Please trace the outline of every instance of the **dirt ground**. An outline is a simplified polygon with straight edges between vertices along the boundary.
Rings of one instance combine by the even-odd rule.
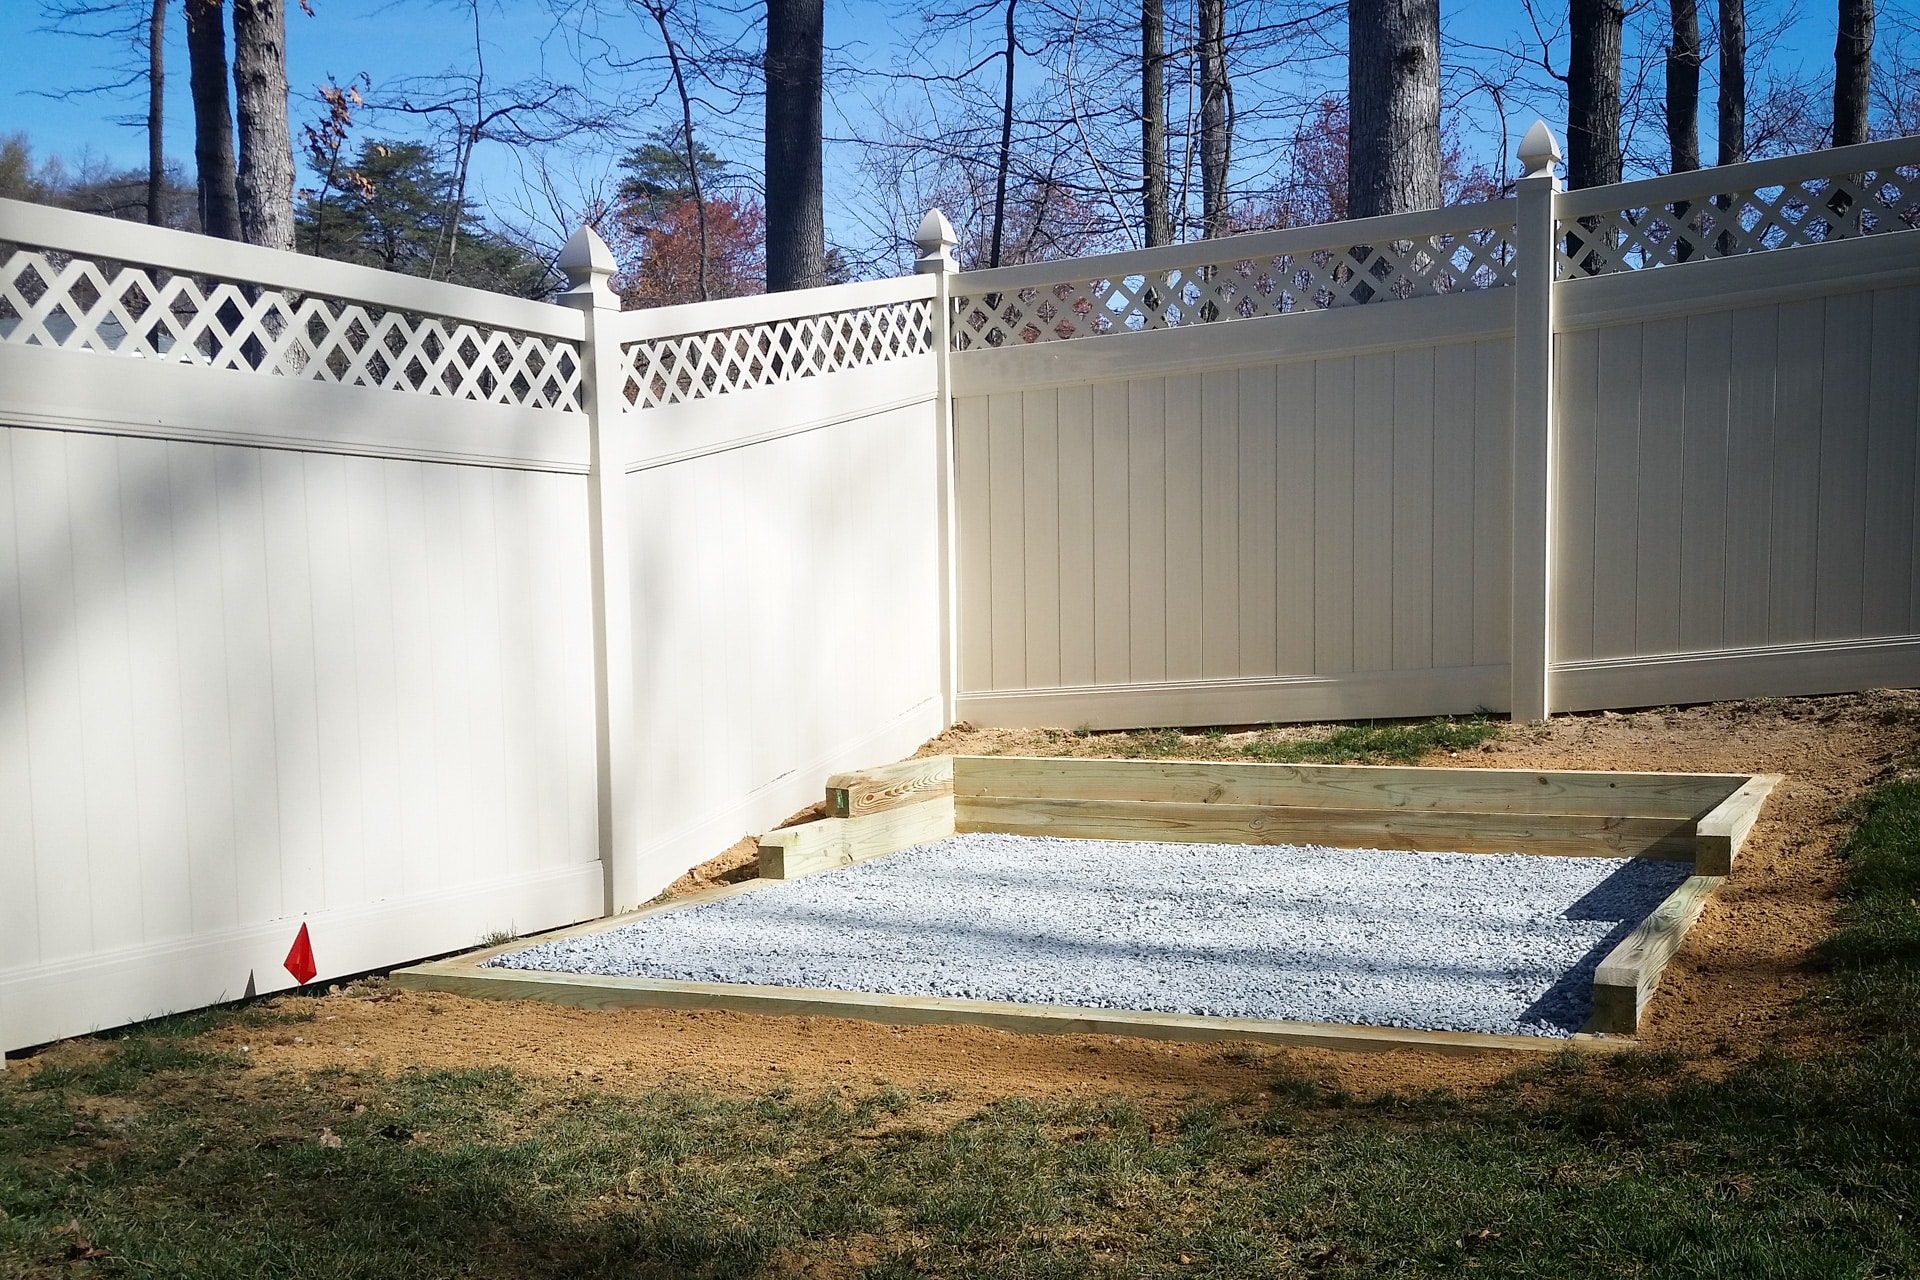
[[[512,1066],[537,1075],[581,1079],[615,1091],[683,1085],[759,1093],[780,1082],[805,1090],[890,1083],[970,1108],[1001,1095],[1052,1096],[1117,1093],[1167,1102],[1197,1093],[1258,1095],[1281,1069],[1365,1096],[1387,1089],[1473,1088],[1509,1073],[1521,1056],[1447,1057],[1410,1052],[1352,1053],[1082,1036],[1033,1036],[963,1027],[897,1028],[837,1019],[648,1011],[588,1012],[529,1002],[490,1002],[362,984],[324,998],[276,1002],[312,1008],[313,1022],[224,1035],[268,1069]],[[1437,765],[1784,773],[1728,882],[1709,904],[1667,974],[1641,1037],[1647,1047],[1730,1061],[1770,1044],[1792,1050],[1798,1041],[1792,1004],[1808,990],[1810,949],[1831,929],[1846,805],[1920,748],[1920,692],[1879,691],[1857,696],[1757,701],[1635,713],[1564,716],[1544,724],[1508,726],[1486,745],[1424,761]],[[922,753],[1122,755],[1126,736],[959,728],[927,744]],[[746,840],[680,880],[677,892],[751,874],[752,844]],[[1181,744],[1200,756],[1229,752],[1235,740],[1194,736]]]

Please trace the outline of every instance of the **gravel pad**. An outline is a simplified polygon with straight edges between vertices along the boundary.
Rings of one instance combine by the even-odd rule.
[[[1688,864],[1647,860],[1077,840],[968,833],[856,865],[497,957],[487,964],[507,968],[1211,1015],[1562,1037],[1576,1031],[1590,1013],[1592,973],[1606,953],[1688,876]]]

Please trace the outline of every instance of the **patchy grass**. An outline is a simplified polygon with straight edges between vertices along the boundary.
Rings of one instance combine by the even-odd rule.
[[[1097,734],[1077,729],[1076,736],[1129,757],[1241,759],[1275,763],[1376,764],[1411,764],[1436,751],[1455,752],[1480,746],[1498,736],[1502,726],[1484,715],[1465,718],[1440,717],[1425,721],[1370,722],[1338,726],[1321,736],[1304,738],[1280,726],[1263,732],[1233,735],[1217,728],[1190,733],[1171,728]]]
[[[280,1016],[265,1006],[171,1021],[108,1037],[65,1064],[0,1078],[0,1274],[34,1276],[120,1273],[188,1277],[943,1275],[984,1277],[1374,1275],[1846,1277],[1920,1273],[1920,886],[1920,782],[1894,781],[1860,805],[1842,926],[1822,952],[1831,976],[1806,1013],[1827,1033],[1810,1059],[1767,1050],[1722,1072],[1671,1051],[1592,1060],[1572,1051],[1521,1070],[1488,1093],[1352,1096],[1276,1066],[1265,1093],[1150,1111],[1116,1098],[1071,1103],[1005,1099],[954,1121],[949,1106],[890,1087],[732,1096],[677,1088],[634,1097],[536,1081],[511,1071],[267,1074],[202,1034],[233,1019],[265,1026]]]

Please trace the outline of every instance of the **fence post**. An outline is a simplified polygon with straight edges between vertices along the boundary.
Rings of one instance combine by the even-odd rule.
[[[1557,257],[1555,197],[1560,185],[1553,166],[1561,157],[1560,148],[1544,121],[1535,121],[1517,151],[1524,175],[1518,180],[1517,255],[1513,390],[1510,716],[1517,721],[1545,720],[1552,708],[1550,677],[1554,502],[1556,454],[1553,369],[1554,345],[1553,291]]]
[[[630,434],[622,395],[623,361],[613,321],[620,305],[609,284],[616,265],[610,250],[591,227],[583,227],[569,239],[556,263],[571,284],[559,301],[582,311],[585,322],[582,393],[590,439],[588,494],[596,715],[598,842],[604,877],[606,915],[639,905],[638,836],[633,802],[636,746],[626,476]]]
[[[950,250],[957,241],[952,226],[942,212],[935,208],[927,212],[916,234],[916,273],[935,275],[932,322],[937,368],[936,424],[940,472],[938,490],[940,585],[940,661],[944,725],[954,724],[957,714],[958,674],[958,639],[956,487],[951,388],[951,285],[957,266]]]

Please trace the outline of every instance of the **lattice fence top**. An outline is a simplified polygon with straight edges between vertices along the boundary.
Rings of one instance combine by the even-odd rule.
[[[629,411],[660,407],[879,364],[934,351],[933,302],[923,298],[764,323],[638,341],[622,345],[627,374],[623,392]]]
[[[1700,193],[1681,199],[1563,219],[1559,227],[1556,279],[1587,277],[1813,244],[1920,226],[1920,166],[1892,165],[1877,170],[1811,177],[1744,190],[1722,191],[1707,185]],[[1713,170],[1702,170],[1703,185],[1712,183]]]
[[[583,369],[577,345],[570,341],[321,296],[0,242],[0,342],[50,347],[533,408],[579,412]]]
[[[1130,274],[1114,273],[955,297],[955,350],[1063,340],[1120,332],[1160,329],[1506,287],[1515,281],[1514,227],[1510,221],[1363,244],[1344,243],[1274,254],[1233,253],[1233,240],[1194,243],[1195,265]]]

